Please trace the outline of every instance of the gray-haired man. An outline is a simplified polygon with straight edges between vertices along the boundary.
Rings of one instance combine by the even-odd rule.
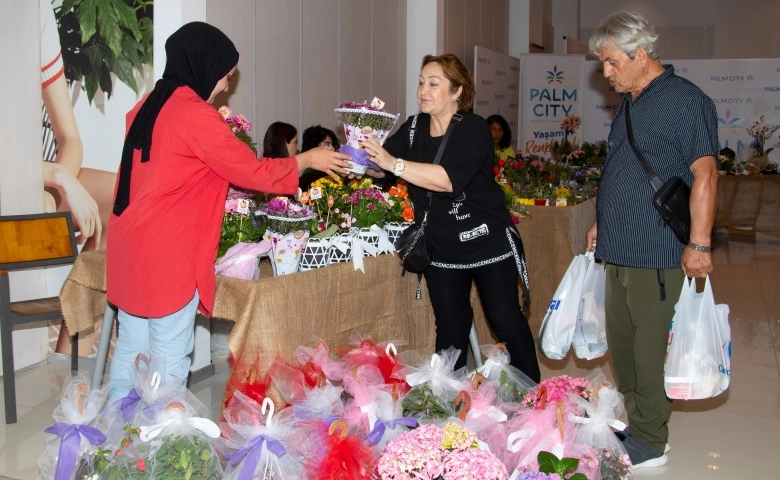
[[[711,234],[715,214],[718,173],[715,160],[718,150],[716,109],[711,99],[692,83],[675,75],[672,65],[662,65],[658,58],[657,33],[639,14],[619,13],[607,18],[595,29],[589,43],[590,51],[599,57],[610,86],[624,97],[613,121],[609,137],[609,151],[600,183],[596,222],[587,233],[587,247],[607,263],[606,304],[607,337],[620,392],[624,394],[630,429],[623,442],[635,468],[662,466],[667,460],[668,422],[672,401],[666,397],[663,378],[664,360],[670,324],[685,276],[704,277],[712,271]],[[690,243],[684,246],[665,225],[651,204],[653,190],[628,139],[626,116],[629,112],[635,145],[663,181],[680,175],[691,188],[690,211],[692,220]]]

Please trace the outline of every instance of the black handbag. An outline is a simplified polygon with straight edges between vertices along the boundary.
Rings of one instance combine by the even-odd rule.
[[[691,223],[689,199],[690,199],[690,189],[684,180],[678,176],[672,177],[665,182],[660,179],[642,154],[635,145],[630,117],[630,105],[627,101],[626,108],[626,119],[628,138],[629,142],[641,165],[655,193],[652,198],[652,204],[665,224],[671,229],[679,241],[684,245],[689,244]]]
[[[430,265],[432,260],[432,249],[424,231],[432,201],[432,191],[427,191],[428,204],[422,221],[407,228],[399,237],[395,243],[396,250],[399,254],[400,262],[404,270],[415,273],[420,273]],[[455,124],[463,118],[460,114],[454,114],[450,122],[436,154],[433,164],[439,164],[448,139]],[[413,143],[417,119],[415,114],[410,130],[410,149]]]

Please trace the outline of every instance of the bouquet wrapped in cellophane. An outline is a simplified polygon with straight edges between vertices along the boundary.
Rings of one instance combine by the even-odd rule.
[[[349,102],[338,105],[335,110],[337,119],[343,123],[347,143],[341,147],[339,151],[352,157],[353,166],[349,171],[361,175],[369,168],[379,171],[379,166],[369,160],[368,154],[361,148],[361,143],[368,138],[374,138],[378,143],[383,144],[399,118],[400,114],[393,114],[383,111],[384,102],[375,97],[371,103],[361,103]]]

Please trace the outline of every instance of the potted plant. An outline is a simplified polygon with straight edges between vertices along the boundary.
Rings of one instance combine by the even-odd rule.
[[[380,190],[375,188],[359,188],[345,198],[345,210],[349,208],[349,216],[352,221],[350,226],[358,229],[357,238],[363,241],[364,256],[375,255],[380,252],[388,250],[389,239],[386,232],[382,230],[387,212],[391,207]]]
[[[414,212],[409,197],[407,184],[403,181],[399,181],[397,185],[391,187],[385,195],[385,198],[389,206],[387,213],[385,224],[383,228],[387,234],[389,242],[394,245],[401,234],[408,226],[414,222]]]
[[[267,202],[259,212],[262,216],[267,226],[265,238],[271,242],[271,261],[275,276],[279,276],[297,272],[302,249],[308,238],[312,220],[315,216],[313,210],[307,206],[284,197],[277,197]]]

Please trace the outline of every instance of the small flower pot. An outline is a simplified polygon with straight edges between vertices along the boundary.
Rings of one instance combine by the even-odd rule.
[[[547,202],[547,200],[543,198],[537,198],[534,200],[534,204],[537,206],[545,206]]]
[[[352,260],[351,243],[351,234],[347,233],[340,233],[331,237],[332,242],[341,244],[343,248],[345,245],[344,252],[334,244],[330,249],[328,263],[337,263],[348,262]]]
[[[555,202],[555,206],[558,207],[563,207],[567,206],[568,203],[567,198],[557,198]]]
[[[301,253],[308,238],[309,231],[299,230],[298,231],[285,234],[272,231],[270,234],[272,245],[270,260],[273,268],[274,276],[280,276],[298,272]]]
[[[310,238],[307,242],[301,254],[299,266],[299,271],[306,271],[324,267],[328,265],[330,253],[330,239]]]

